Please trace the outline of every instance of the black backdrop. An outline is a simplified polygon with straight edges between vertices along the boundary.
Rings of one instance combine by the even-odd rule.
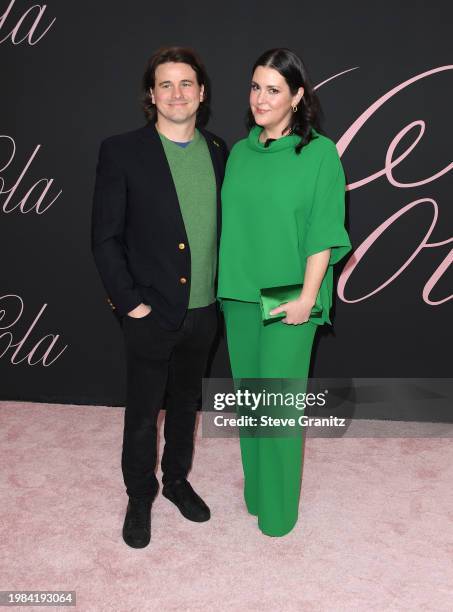
[[[0,57],[1,83],[0,169],[1,263],[0,296],[0,398],[117,405],[123,405],[125,377],[121,331],[110,311],[90,253],[91,201],[99,142],[107,136],[139,127],[144,122],[139,103],[141,78],[146,59],[156,47],[166,44],[191,45],[203,56],[213,84],[213,114],[209,127],[231,145],[245,134],[244,122],[251,66],[259,53],[273,46],[288,46],[304,57],[326,113],[325,130],[335,142],[344,144],[347,131],[376,101],[396,87],[413,79],[377,108],[341,152],[348,183],[352,184],[383,170],[391,141],[409,124],[418,122],[401,140],[392,157],[400,157],[425,129],[419,143],[392,170],[348,191],[348,228],[356,251],[378,226],[410,203],[421,200],[386,229],[354,269],[341,295],[336,298],[334,331],[323,329],[317,340],[312,375],[327,377],[451,377],[452,303],[449,299],[452,283],[452,170],[436,176],[452,162],[451,127],[453,64],[451,41],[452,8],[447,3],[417,2],[371,4],[355,2],[187,2],[158,3],[136,0],[126,3],[49,0],[47,5],[18,0],[0,1]],[[214,358],[211,375],[221,377],[230,375],[223,341]],[[402,272],[378,292],[362,300],[397,272],[416,250],[435,221],[427,242],[441,244],[422,248]],[[429,294],[424,293],[425,285],[444,261],[444,267]]]

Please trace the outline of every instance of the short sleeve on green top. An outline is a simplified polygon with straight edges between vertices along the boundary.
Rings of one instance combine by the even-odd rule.
[[[254,302],[258,302],[260,289],[264,288],[303,283],[307,257],[330,248],[331,254],[328,268],[320,288],[320,297],[324,313],[318,323],[330,323],[329,314],[332,303],[333,281],[333,267],[351,248],[349,237],[344,227],[345,201],[345,177],[335,144],[332,140],[314,131],[315,136],[298,156],[294,149],[300,138],[296,135],[284,136],[267,147],[258,140],[262,129],[255,125],[247,138],[238,142],[233,148],[228,159],[222,193],[222,231],[219,262],[218,297]]]
[[[208,147],[205,140],[199,131],[195,130],[194,139],[184,147],[160,134],[160,136],[170,168],[177,194],[189,244],[191,261],[191,282],[188,309],[207,306],[215,301],[215,281],[217,261],[217,201],[216,180]]]

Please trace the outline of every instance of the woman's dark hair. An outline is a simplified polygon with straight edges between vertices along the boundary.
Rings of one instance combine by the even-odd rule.
[[[154,89],[155,83],[155,72],[157,67],[162,64],[170,62],[184,63],[190,65],[196,73],[198,85],[204,86],[203,102],[201,102],[197,112],[197,125],[204,126],[208,121],[210,114],[210,82],[205,68],[201,60],[193,49],[183,47],[174,46],[170,47],[163,47],[157,50],[150,58],[147,63],[142,83],[142,106],[145,116],[148,121],[156,121],[157,117],[157,112],[156,107],[152,102],[150,89]]]
[[[302,148],[314,138],[311,131],[312,128],[321,133],[322,132],[320,124],[322,112],[319,100],[316,94],[305,66],[301,59],[293,52],[286,48],[275,48],[265,52],[258,58],[253,67],[252,74],[258,66],[269,67],[278,71],[286,80],[292,95],[295,95],[300,87],[304,87],[304,94],[297,107],[297,111],[292,114],[290,123],[287,127],[295,134],[302,138],[295,148],[296,153],[299,154]],[[250,130],[256,124],[251,109],[249,108],[247,115],[247,126]]]

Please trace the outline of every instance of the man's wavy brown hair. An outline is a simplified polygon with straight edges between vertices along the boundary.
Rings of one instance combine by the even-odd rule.
[[[210,115],[210,108],[211,90],[208,76],[205,68],[199,56],[193,49],[184,47],[175,46],[159,48],[148,60],[143,78],[142,91],[142,106],[146,119],[149,121],[155,122],[157,118],[157,112],[156,107],[152,102],[150,89],[154,89],[155,83],[155,72],[157,67],[162,64],[170,62],[183,63],[190,65],[196,73],[198,85],[204,85],[204,95],[197,112],[197,125],[202,126],[206,125]]]

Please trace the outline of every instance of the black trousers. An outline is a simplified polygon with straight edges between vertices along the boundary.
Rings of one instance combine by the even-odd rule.
[[[155,497],[158,490],[158,483],[155,473],[157,458],[157,419],[160,409],[166,409],[164,433],[165,443],[162,459],[163,484],[182,478],[186,478],[192,464],[194,430],[197,410],[201,396],[201,379],[205,374],[208,358],[217,330],[217,307],[214,303],[206,307],[189,309],[181,326],[178,330],[165,330],[157,324],[152,312],[145,317],[136,319],[125,315],[122,324],[126,348],[127,368],[127,400],[125,413],[122,458],[122,471],[127,494],[134,497]]]

